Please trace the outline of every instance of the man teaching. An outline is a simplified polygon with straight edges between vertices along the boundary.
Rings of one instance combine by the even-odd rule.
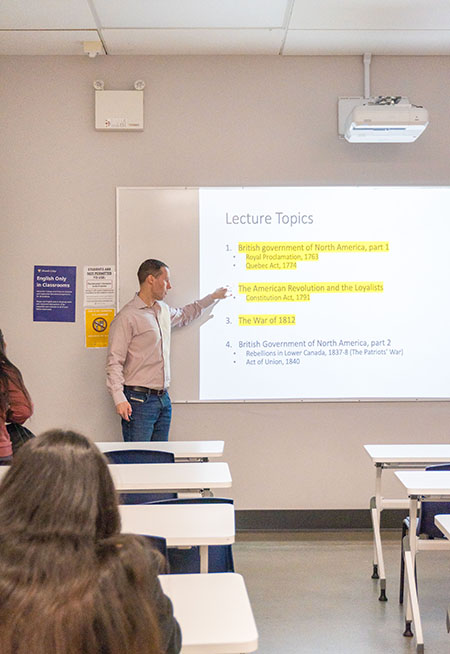
[[[181,308],[170,307],[163,300],[171,288],[169,267],[157,259],[148,259],[141,264],[137,272],[140,289],[133,299],[122,308],[112,322],[110,328],[106,368],[108,389],[111,393],[117,412],[122,417],[122,433],[125,441],[167,441],[171,419],[172,408],[168,390],[170,382],[170,338],[171,328],[185,326],[200,315],[204,310],[218,300],[224,299],[229,294],[227,288],[221,287],[203,298]]]

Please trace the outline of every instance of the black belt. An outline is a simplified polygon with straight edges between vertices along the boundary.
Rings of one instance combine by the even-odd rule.
[[[166,391],[165,389],[153,389],[141,386],[129,386],[125,385],[124,388],[125,389],[129,391],[140,392],[145,393],[149,395],[155,395],[159,396],[163,395]]]

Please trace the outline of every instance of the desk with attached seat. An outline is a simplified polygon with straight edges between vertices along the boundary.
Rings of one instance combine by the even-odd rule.
[[[168,505],[164,504],[146,505],[123,505],[119,507],[123,532],[164,537],[168,547],[200,546],[200,556],[201,572],[208,572],[208,545],[222,545],[235,543],[235,529],[234,506],[230,504],[206,504],[192,504]]]
[[[386,601],[386,578],[381,538],[380,527],[381,511],[386,508],[392,508],[401,509],[408,508],[409,504],[408,499],[388,499],[383,497],[381,485],[383,470],[422,469],[433,464],[450,462],[450,444],[371,444],[363,446],[374,464],[376,473],[375,484],[375,495],[371,498],[370,507],[374,538],[374,557],[372,578],[380,580],[380,601]]]
[[[141,464],[109,464],[108,466],[117,491],[130,493],[149,491],[200,492],[204,494],[211,494],[211,489],[226,488],[231,487],[232,481],[228,464],[222,462],[206,463],[171,463]]]
[[[419,502],[424,502],[428,500],[450,500],[450,471],[401,471],[394,473],[404,487],[409,499],[409,512],[410,516],[409,533],[405,540],[404,555],[407,578],[408,597],[405,620],[406,625],[404,635],[408,636],[413,635],[411,631],[411,624],[414,624],[416,632],[417,653],[421,654],[424,650],[424,644],[415,577],[415,560],[416,554],[419,549],[435,550],[450,549],[450,542],[439,540],[422,541],[417,538],[417,514]]]

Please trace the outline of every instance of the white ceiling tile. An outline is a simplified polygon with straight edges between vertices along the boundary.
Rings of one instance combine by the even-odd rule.
[[[90,10],[87,0],[0,0],[0,29],[83,29],[96,28],[95,20]]]
[[[108,53],[114,55],[142,54],[147,55],[174,55],[178,54],[195,55],[213,54],[222,55],[275,55],[279,54],[284,34],[283,30],[181,30],[176,29],[170,30],[116,30],[103,30],[102,34]]]
[[[353,55],[367,52],[377,55],[450,55],[450,30],[439,30],[422,31],[418,30],[404,31],[395,30],[391,31],[373,30],[369,31],[359,30],[289,30],[283,51],[283,55]]]
[[[296,0],[289,25],[289,29],[338,29],[342,30],[359,29],[384,29],[388,30],[405,29],[450,29],[450,0],[312,0]]]
[[[95,21],[99,19],[104,28],[101,33],[107,41],[108,54],[260,54],[277,55],[281,50],[285,35],[286,41],[282,54],[289,55],[331,54],[335,55],[358,54],[369,51],[375,54],[398,55],[450,55],[450,0],[0,0],[0,48],[0,53],[29,54],[82,54],[82,40],[97,40],[97,33],[83,36],[69,30],[82,31],[97,28]],[[286,36],[283,29],[293,6],[289,30]]]
[[[102,27],[107,28],[249,28],[281,28],[284,24],[288,4],[290,0],[128,0],[124,1],[116,0],[93,0],[94,5]]]
[[[57,30],[49,31],[40,31],[0,30],[0,55],[80,55],[87,56],[83,50],[83,41],[98,41],[98,31]]]

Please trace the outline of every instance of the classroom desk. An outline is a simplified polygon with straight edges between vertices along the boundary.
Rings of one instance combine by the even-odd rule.
[[[370,507],[374,538],[374,557],[372,578],[380,580],[380,601],[386,601],[386,578],[381,538],[380,525],[381,511],[385,508],[408,508],[409,504],[407,499],[388,499],[383,497],[381,486],[383,470],[388,469],[393,470],[410,469],[423,469],[429,465],[450,462],[450,444],[372,444],[363,446],[370,457],[375,467],[375,496],[371,498]]]
[[[126,442],[122,441],[110,442],[96,442],[97,447],[103,452],[131,449],[143,449],[156,450],[173,453],[176,461],[207,461],[211,458],[222,457],[224,448],[224,441],[148,441]]]
[[[107,464],[117,492],[157,492],[162,491],[185,492],[200,492],[205,495],[211,495],[210,489],[229,488],[233,484],[228,464],[221,462],[190,463],[124,464]],[[9,466],[0,466],[0,481],[9,469]]]
[[[450,514],[441,514],[435,516],[435,522],[436,526],[440,529],[447,539],[450,539]]]
[[[134,464],[107,464],[117,491],[130,493],[135,492],[169,491],[180,492],[201,492],[205,494],[210,494],[210,489],[225,488],[231,487],[232,482],[228,464],[222,462],[206,463],[178,463]]]
[[[424,650],[424,644],[415,577],[415,558],[418,550],[445,549],[450,549],[450,542],[441,540],[421,540],[416,537],[417,519],[417,513],[419,501],[440,500],[450,500],[450,471],[400,471],[395,474],[405,489],[409,499],[409,513],[410,517],[409,536],[405,538],[404,551],[405,566],[408,592],[408,598],[405,616],[405,630],[404,635],[411,636],[411,624],[414,623],[416,633],[417,653],[422,654]]]
[[[191,574],[159,575],[163,590],[173,602],[175,616],[181,627],[183,645],[180,654],[240,654],[257,651],[258,643],[258,634],[244,581],[241,575],[234,573],[213,573],[207,575]]]
[[[435,516],[435,522],[436,526],[440,529],[446,538],[450,540],[450,514],[441,514]],[[447,626],[447,631],[450,632],[450,608],[447,611],[447,618],[446,622]]]
[[[200,546],[200,566],[201,572],[208,572],[208,545],[234,544],[235,536],[235,523],[234,506],[230,504],[207,504],[141,505],[119,505],[122,525],[122,532],[165,537],[168,547]]]

